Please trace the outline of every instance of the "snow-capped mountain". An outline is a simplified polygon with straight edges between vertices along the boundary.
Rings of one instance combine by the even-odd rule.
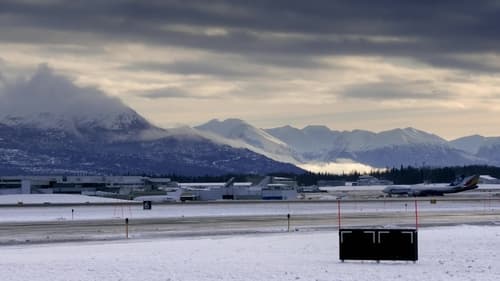
[[[325,126],[308,126],[302,129],[298,129],[290,126],[286,126],[264,130],[269,134],[283,141],[292,149],[297,152],[299,159],[300,159],[306,162],[310,160],[316,160],[326,153],[331,150],[333,146],[333,142],[340,133],[340,132],[331,130]]]
[[[486,137],[479,135],[470,135],[472,136],[467,136],[450,141],[450,145],[456,148],[473,154],[477,154],[480,150],[482,148],[488,147],[492,147],[500,144],[500,137]]]
[[[357,130],[350,132],[342,132],[334,141],[333,147],[328,154],[327,159],[347,158],[358,162],[376,167],[397,167],[401,165],[423,166],[421,165],[438,166],[463,165],[466,164],[481,163],[481,160],[466,153],[450,146],[447,141],[433,134],[412,128],[407,128],[403,129],[395,129],[378,133],[366,131]]]
[[[234,173],[244,173],[265,174],[275,172],[304,172],[291,164],[277,162],[247,149],[233,147],[210,140],[192,129],[165,130],[155,126],[119,100],[108,96],[96,89],[79,87],[65,77],[56,74],[46,66],[42,66],[31,78],[4,85],[0,90],[0,174],[58,174],[77,173],[100,174],[157,174],[208,175]]]
[[[168,135],[168,132],[151,124],[136,112],[130,108],[124,107],[122,112],[114,113],[102,113],[86,116],[82,114],[76,116],[46,112],[37,113],[23,116],[15,115],[5,115],[0,117],[0,123],[12,127],[28,129],[34,129],[50,131],[59,131],[75,137],[94,141],[98,140],[111,142],[115,141],[136,139],[137,140],[146,140],[157,139]]]
[[[344,131],[335,131],[323,126],[310,126],[300,129],[289,126],[262,130],[254,127],[243,121],[229,120],[225,121],[212,121],[197,128],[205,130],[224,138],[237,139],[241,142],[246,142],[247,148],[272,158],[276,159],[276,150],[269,150],[270,146],[261,144],[270,142],[281,147],[286,144],[287,150],[281,150],[281,160],[283,155],[288,155],[294,162],[305,167],[315,164],[326,166],[325,164],[343,164],[348,163],[349,167],[358,164],[381,168],[390,167],[397,167],[404,165],[420,166],[424,165],[433,166],[443,166],[488,163],[486,159],[451,146],[446,140],[436,135],[412,128],[396,129],[376,133],[364,130]],[[263,135],[262,131],[268,133]],[[269,134],[274,138],[269,138]]]
[[[500,137],[486,137],[479,135],[473,135],[456,139],[450,142],[450,145],[456,148],[467,152],[481,158],[486,159],[492,163],[500,164]]]
[[[481,158],[489,160],[491,163],[495,163],[495,165],[500,165],[500,142],[498,138],[497,139],[497,140],[489,142],[481,146],[477,154],[476,155]]]
[[[247,148],[253,151],[279,161],[283,161],[293,163],[297,162],[294,156],[294,152],[287,144],[263,130],[255,127],[240,119],[229,119],[222,121],[215,119],[194,128],[198,130],[204,132],[206,136],[216,141],[222,142],[237,147]]]
[[[108,96],[98,89],[78,86],[72,81],[55,73],[48,67],[42,65],[32,77],[0,84],[0,173],[18,174],[27,173],[79,173],[102,174],[144,173],[196,175],[238,173],[304,172],[294,165],[305,167],[339,165],[351,171],[353,167],[372,168],[398,167],[402,165],[426,166],[443,166],[477,164],[500,165],[500,138],[488,138],[480,136],[471,136],[449,142],[436,135],[412,128],[397,129],[376,133],[362,130],[346,131],[336,131],[324,126],[308,126],[302,129],[287,126],[264,130],[238,119],[214,120],[194,128],[187,127],[165,130],[152,124],[118,99]]]
[[[55,74],[53,70],[42,64],[34,75],[28,79],[5,83],[4,87],[0,88],[0,123],[10,127],[57,131],[61,131],[67,134],[91,140],[97,139],[110,141],[133,138],[142,139],[158,138],[165,135],[166,131],[154,126],[132,109],[127,106],[119,99],[109,96],[94,88],[80,87],[66,77]]]
[[[364,130],[344,131],[334,131],[325,126],[308,126],[302,129],[293,128],[289,126],[265,130],[270,134],[282,140],[295,150],[304,153],[322,153],[333,150],[350,152],[359,151],[371,150],[379,148],[403,145],[419,144],[440,145],[446,144],[446,140],[432,134],[417,130],[413,128],[397,129],[376,133]]]
[[[412,128],[406,128],[404,129],[395,129],[378,133],[375,133],[367,131],[357,130],[350,132],[342,132],[335,140],[334,145],[334,149],[339,149],[341,146],[343,150],[351,152],[372,150],[387,147],[410,145],[436,145],[438,146],[447,144],[445,140],[435,135],[431,134]]]
[[[252,126],[243,120],[237,119],[227,119],[223,121],[219,121],[218,119],[214,119],[204,124],[196,127],[196,129],[212,132],[224,137],[231,139],[241,140],[251,144],[256,147],[263,148],[284,147],[288,146],[285,143],[262,130]]]

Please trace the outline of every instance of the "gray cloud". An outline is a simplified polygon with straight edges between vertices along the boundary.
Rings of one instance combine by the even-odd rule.
[[[373,55],[410,57],[440,67],[450,67],[475,71],[479,65],[460,63],[452,63],[448,60],[439,59],[441,54],[471,54],[485,52],[498,53],[500,48],[500,5],[495,1],[396,1],[392,0],[372,1],[340,1],[331,0],[303,1],[295,0],[257,1],[230,0],[206,1],[151,0],[147,1],[52,1],[22,2],[6,0],[0,4],[0,26],[9,26],[9,30],[2,28],[1,41],[43,41],[47,43],[59,42],[70,38],[92,35],[90,40],[83,40],[84,44],[105,40],[127,41],[210,50],[214,52],[239,54],[251,57],[266,54],[278,54],[283,56],[282,62],[290,58],[301,56],[309,60],[326,55]],[[211,32],[207,28],[220,28],[223,33]],[[292,66],[303,64],[290,59]],[[188,26],[188,30],[172,28]],[[488,70],[497,72],[496,67]]]
[[[440,54],[441,55],[422,56],[421,60],[431,65],[436,67],[453,69],[474,71],[484,73],[493,73],[500,72],[500,65],[493,63],[481,61],[476,61],[469,59],[469,60],[462,58],[448,55]]]
[[[252,57],[253,61],[251,61],[247,58],[239,56],[218,56],[200,59],[194,61],[186,60],[169,63],[151,62],[137,62],[121,67],[126,70],[141,71],[151,71],[163,73],[187,75],[202,75],[213,76],[224,79],[234,79],[262,77],[269,77],[271,74],[268,66],[281,69],[299,68],[302,69],[323,69],[329,66],[320,62],[316,62],[310,58],[287,56],[256,55]]]
[[[149,99],[160,99],[181,98],[185,98],[206,99],[213,99],[218,97],[202,96],[193,94],[186,91],[182,89],[175,87],[166,87],[164,88],[157,89],[146,91],[145,93],[141,94],[141,96]]]
[[[388,100],[406,100],[410,99],[419,100],[431,99],[438,100],[447,99],[453,97],[451,93],[435,90],[431,82],[427,81],[401,81],[397,80],[395,81],[387,81],[372,83],[353,85],[344,90],[340,95],[341,97],[358,99],[379,100],[377,101]]]
[[[124,69],[133,70],[151,71],[187,75],[207,75],[225,77],[241,77],[257,75],[259,72],[249,67],[243,68],[237,65],[230,64],[222,59],[219,61],[202,60],[194,61],[181,61],[169,63],[144,62],[131,64],[124,67]]]
[[[22,116],[35,115],[41,113],[63,114],[71,116],[90,116],[104,112],[112,114],[131,110],[118,99],[108,96],[100,90],[90,87],[78,87],[69,78],[55,74],[52,69],[45,65],[40,65],[35,73],[30,77],[26,79],[18,79],[14,81],[5,81],[3,87],[0,87],[0,115]]]

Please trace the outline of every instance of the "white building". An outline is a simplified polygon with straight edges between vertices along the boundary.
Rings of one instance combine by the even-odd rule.
[[[182,197],[183,200],[196,200],[203,201],[226,200],[293,200],[297,199],[297,183],[292,179],[280,177],[267,177],[257,185],[253,185],[249,182],[235,183],[180,183],[180,185],[184,191]]]
[[[261,183],[254,185],[250,182],[235,183],[231,180],[225,183],[181,183],[173,182],[168,178],[154,178],[139,176],[5,176],[0,178],[0,194],[14,194],[68,193],[124,198],[128,199],[137,198],[150,201],[154,199],[170,201],[180,201],[174,198],[178,197],[182,200],[212,201],[217,200],[293,200],[297,198],[297,183],[291,179],[279,177],[266,177]]]
[[[0,194],[17,194],[21,193],[25,194],[36,193],[75,193],[79,194],[83,193],[91,195],[99,191],[121,194],[128,194],[135,191],[148,191],[157,189],[164,186],[169,186],[173,184],[169,178],[153,178],[138,176],[4,176],[0,178]]]
[[[393,183],[392,181],[386,180],[381,180],[375,177],[368,175],[361,175],[355,183],[353,183],[353,185],[362,186],[382,185],[392,185]]]
[[[500,179],[498,179],[489,175],[480,175],[479,183],[482,184],[500,184]]]

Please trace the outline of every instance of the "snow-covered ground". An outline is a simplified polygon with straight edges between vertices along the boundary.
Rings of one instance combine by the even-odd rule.
[[[467,280],[496,281],[500,279],[500,226],[456,226],[452,227],[427,228],[419,230],[419,260],[415,265],[411,262],[349,262],[341,263],[338,258],[338,232],[300,232],[258,235],[190,238],[176,238],[149,240],[125,240],[109,242],[96,242],[6,246],[0,247],[0,271],[1,281],[16,281],[35,280],[40,281],[105,280],[109,281],[120,280],[124,281],[133,280],[190,280],[194,281],[209,280],[284,280],[354,280],[358,281],[371,280],[452,280],[456,281]]]
[[[123,218],[169,218],[192,217],[235,216],[292,215],[337,214],[337,202],[265,202],[257,203],[229,202],[227,203],[195,204],[153,204],[152,210],[144,210],[140,204],[128,205],[97,205],[53,206],[26,206],[0,207],[0,222],[33,221],[88,220]],[[436,212],[445,213],[470,212],[491,213],[500,211],[500,199],[445,201],[437,200],[434,205],[428,200],[418,201],[419,212]],[[414,215],[414,201],[388,200],[381,200],[374,201],[341,201],[341,214],[356,213],[398,213],[402,215]]]

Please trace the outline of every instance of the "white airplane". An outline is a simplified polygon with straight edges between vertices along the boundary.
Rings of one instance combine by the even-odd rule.
[[[478,187],[479,175],[475,175],[467,177],[460,177],[456,179],[452,183],[448,184],[428,184],[406,185],[398,185],[388,186],[382,191],[390,196],[395,195],[420,196],[430,196],[434,195],[441,196],[447,193],[455,193],[474,189]]]
[[[136,197],[132,200],[137,201],[149,201],[158,203],[163,202],[179,202],[183,191],[181,188],[171,188],[167,190],[165,195],[145,195]]]

